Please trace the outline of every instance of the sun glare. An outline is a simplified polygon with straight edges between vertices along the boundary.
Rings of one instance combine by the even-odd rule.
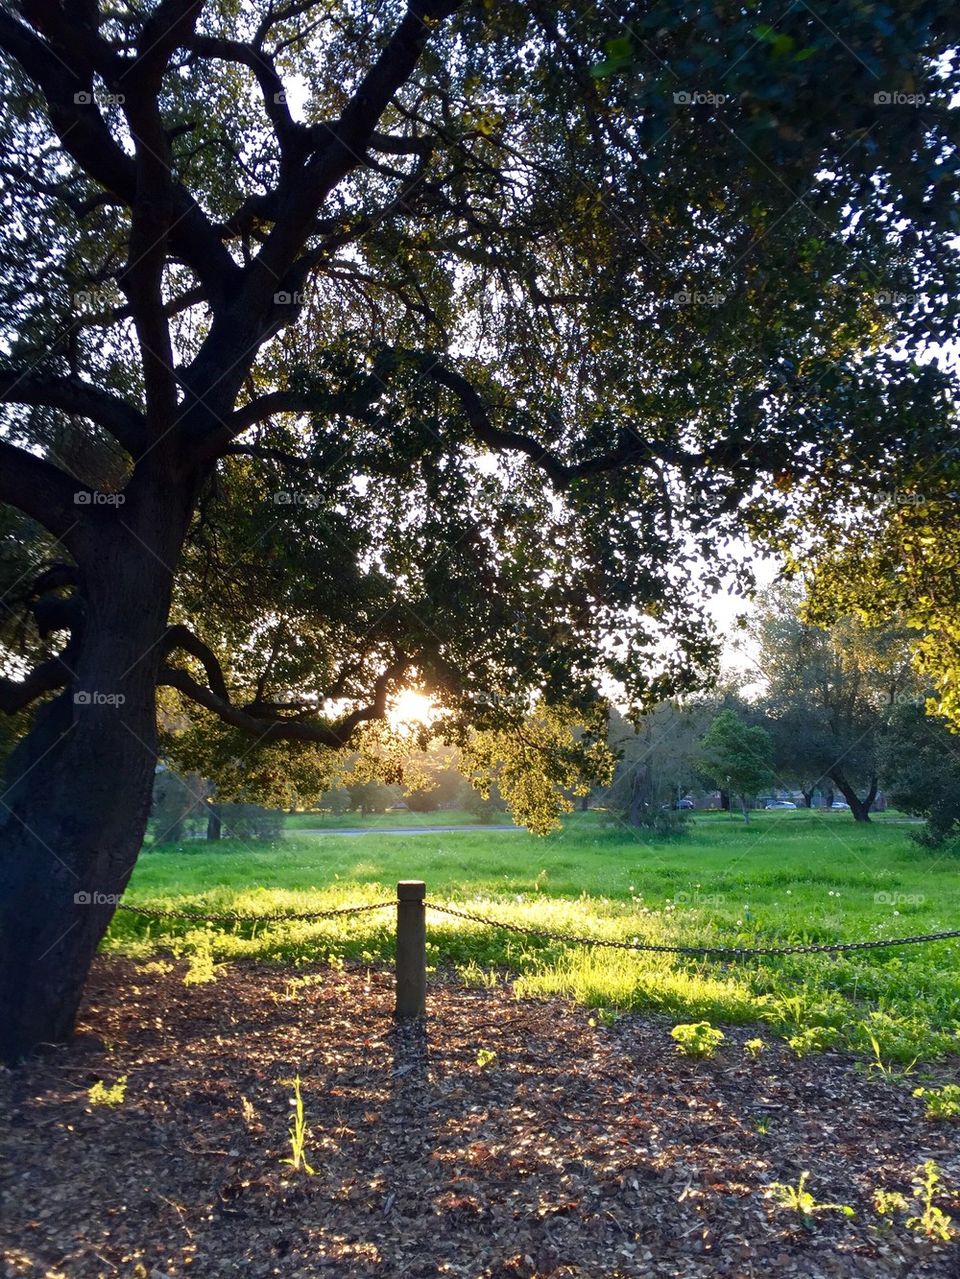
[[[431,722],[438,713],[438,708],[428,696],[411,689],[404,689],[398,694],[388,712],[388,719],[392,728],[397,729],[417,727]]]

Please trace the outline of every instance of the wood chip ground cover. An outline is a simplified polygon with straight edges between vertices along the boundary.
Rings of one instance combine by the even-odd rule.
[[[4,1275],[37,1279],[151,1279],[180,1275],[460,1277],[467,1279],[589,1279],[643,1276],[734,1279],[960,1275],[958,1243],[933,1243],[905,1228],[903,1211],[885,1228],[871,1201],[876,1187],[911,1195],[911,1179],[925,1159],[935,1159],[947,1188],[937,1204],[960,1221],[960,1127],[927,1120],[909,1082],[867,1078],[850,1058],[817,1053],[800,1060],[774,1041],[756,1062],[741,1047],[757,1029],[729,1028],[715,1060],[694,1062],[676,1053],[666,1020],[628,1016],[610,1027],[591,1024],[588,1011],[558,1002],[516,1002],[505,989],[470,991],[452,979],[432,984],[427,1032],[393,1028],[391,975],[362,969],[290,973],[274,966],[234,965],[210,985],[184,986],[182,964],[164,972],[105,957],[97,962],[79,1041],[16,1072],[0,1072],[0,1234]],[[817,1201],[850,1205],[856,1216],[824,1211],[809,1225],[763,1193],[772,1181],[795,1183],[805,1169]],[[287,1167],[293,1076],[301,1078],[313,1177]],[[128,1079],[120,1105],[90,1105],[90,1087]]]

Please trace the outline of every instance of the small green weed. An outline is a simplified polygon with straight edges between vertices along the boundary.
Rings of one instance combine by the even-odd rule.
[[[308,1175],[313,1176],[315,1171],[306,1160],[306,1145],[309,1132],[305,1117],[305,1113],[301,1090],[301,1081],[298,1074],[292,1081],[293,1093],[291,1104],[294,1108],[289,1132],[291,1149],[291,1155],[281,1161],[298,1171],[302,1169]]]
[[[873,1204],[876,1211],[881,1217],[892,1217],[895,1212],[908,1210],[908,1200],[902,1193],[895,1191],[887,1191],[881,1188],[876,1188],[873,1193]]]
[[[825,1051],[836,1041],[838,1031],[830,1026],[810,1026],[791,1035],[786,1039],[789,1046],[800,1059],[815,1051]]]
[[[807,1171],[802,1171],[797,1186],[781,1183],[772,1183],[768,1189],[768,1195],[774,1199],[779,1206],[798,1213],[807,1225],[811,1224],[814,1216],[820,1212],[831,1211],[840,1212],[843,1216],[851,1217],[855,1215],[853,1208],[847,1205],[817,1202],[814,1197],[805,1187],[810,1175]]]
[[[941,1185],[941,1180],[937,1166],[933,1160],[927,1160],[923,1165],[921,1171],[913,1180],[914,1196],[920,1202],[921,1210],[918,1215],[908,1218],[905,1223],[908,1229],[942,1242],[949,1242],[954,1233],[952,1226],[952,1219],[932,1202]]]
[[[476,1064],[481,1069],[495,1068],[499,1063],[498,1055],[496,1051],[484,1048],[480,1048],[477,1053],[476,1058]]]
[[[103,1081],[98,1081],[88,1089],[89,1104],[94,1107],[98,1106],[117,1107],[124,1103],[128,1077],[125,1075],[120,1077],[114,1084],[109,1086]]]
[[[762,1038],[756,1037],[745,1042],[744,1047],[744,1051],[752,1060],[757,1060],[766,1049],[766,1045]]]
[[[955,1120],[960,1119],[960,1085],[954,1084],[946,1084],[940,1089],[928,1089],[920,1087],[913,1091],[913,1096],[924,1100],[926,1118],[941,1120]]]
[[[713,1057],[718,1046],[725,1038],[724,1033],[706,1021],[694,1023],[681,1024],[674,1027],[670,1035],[676,1042],[678,1051],[688,1057],[702,1059]]]

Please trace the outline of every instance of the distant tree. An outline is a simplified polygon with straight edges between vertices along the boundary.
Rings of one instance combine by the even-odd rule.
[[[748,801],[773,782],[772,742],[769,734],[763,727],[747,725],[734,711],[724,710],[715,719],[700,742],[702,767],[719,786],[740,797],[744,821],[749,821]]]
[[[471,785],[464,792],[464,808],[477,817],[482,824],[492,824],[506,812],[506,804],[494,783],[486,796]]]
[[[381,814],[401,797],[399,789],[376,780],[351,782],[347,787],[350,799],[350,810],[359,811],[360,815]]]
[[[885,793],[891,805],[905,812],[926,818],[926,826],[918,837],[920,842],[939,847],[960,830],[960,736],[951,730],[952,721],[940,716],[926,713],[920,701],[896,707],[892,714],[880,748]]]
[[[335,815],[341,815],[349,810],[351,803],[351,798],[348,790],[342,786],[335,786],[323,792],[320,798],[319,806],[321,810],[330,812]]]
[[[283,828],[283,815],[281,811],[252,804],[218,804],[212,806],[213,810],[225,837],[248,841],[274,842],[281,837]]]
[[[206,792],[200,779],[184,779],[167,767],[160,767],[157,773],[153,792],[152,815],[154,822],[154,836],[157,842],[178,842],[183,839],[186,832],[188,819],[192,816],[206,816]]]
[[[436,742],[431,742],[427,749],[412,753],[404,768],[405,779],[408,783],[403,792],[403,798],[413,812],[432,812],[442,807],[451,805],[461,796],[465,784],[463,776],[458,770],[458,752],[452,747]]]
[[[806,594],[799,584],[779,583],[763,595],[750,629],[759,647],[758,666],[767,686],[764,704],[773,737],[777,775],[796,783],[808,799],[816,786],[841,792],[856,821],[866,822],[879,788],[878,746],[891,707],[917,690],[916,676],[911,665],[908,638],[904,630],[892,627],[868,627],[853,617],[840,618],[825,628],[805,620]]]
[[[611,714],[607,743],[618,758],[613,782],[604,794],[605,804],[621,813],[632,826],[659,827],[663,825],[658,815],[664,807],[672,805],[690,789],[698,785],[699,742],[713,715],[711,708],[703,704],[681,705],[675,701],[662,702],[641,718],[635,727],[614,709]]]

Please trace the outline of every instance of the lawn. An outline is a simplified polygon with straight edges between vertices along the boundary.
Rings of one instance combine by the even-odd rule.
[[[699,815],[684,838],[655,841],[593,813],[571,815],[561,832],[544,840],[522,833],[477,830],[383,838],[289,835],[275,846],[186,844],[149,851],[141,858],[126,898],[130,904],[260,912],[320,909],[390,898],[398,878],[423,878],[433,900],[518,924],[604,938],[662,943],[742,946],[878,939],[960,927],[960,859],[927,852],[910,841],[910,827],[894,817],[857,827],[848,815],[800,811],[754,813],[749,826],[724,814]],[[960,1052],[960,965],[955,941],[855,953],[848,956],[810,955],[741,960],[730,963],[593,948],[504,932],[432,912],[427,922],[431,965],[455,968],[469,983],[512,982],[516,996],[562,995],[595,1006],[606,1019],[623,1010],[650,1010],[684,1021],[760,1024],[800,1054],[832,1046],[851,1048],[886,1066]],[[166,950],[190,958],[189,980],[215,979],[218,964],[246,956],[300,963],[322,959],[388,962],[392,956],[392,911],[386,910],[336,920],[198,927],[182,920],[159,924],[120,912],[105,945],[144,958]]]
[[[373,830],[387,828],[450,826],[480,826],[477,816],[464,810],[457,809],[428,812],[394,811],[362,816],[355,811],[338,814],[327,812],[302,812],[285,814],[284,829],[289,832],[305,830],[369,829]],[[498,824],[510,824],[508,813],[498,816]]]

